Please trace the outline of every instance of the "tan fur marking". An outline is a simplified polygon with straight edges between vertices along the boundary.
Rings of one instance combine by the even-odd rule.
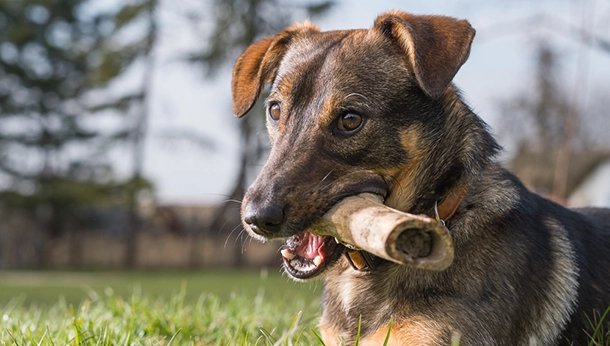
[[[424,155],[424,151],[420,149],[420,141],[421,135],[419,130],[415,128],[410,128],[401,134],[401,143],[410,156],[409,162],[404,166],[400,167],[398,171],[394,172],[388,172],[394,179],[389,181],[393,184],[390,195],[386,202],[387,205],[398,210],[408,210],[415,199],[414,195],[416,191],[415,187],[417,184],[417,175],[421,170],[420,166],[423,160]]]
[[[320,325],[320,335],[326,346],[337,346],[341,345],[341,342],[340,331],[333,327],[328,325]]]
[[[442,327],[435,321],[423,316],[415,316],[399,323],[394,322],[392,328],[387,346],[395,346],[414,345],[421,346],[444,345],[442,333]],[[365,346],[376,346],[383,345],[388,332],[388,327],[383,327],[374,332],[373,334],[361,340],[359,344]]]

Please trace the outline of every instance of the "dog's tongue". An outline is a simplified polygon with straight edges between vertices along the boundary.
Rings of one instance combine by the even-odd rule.
[[[302,239],[295,249],[296,254],[301,257],[308,259],[314,259],[317,255],[325,256],[322,252],[322,247],[324,242],[324,238],[319,236],[314,235],[309,232],[305,232]]]

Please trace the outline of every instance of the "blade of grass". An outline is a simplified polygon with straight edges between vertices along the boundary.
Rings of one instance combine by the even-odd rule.
[[[17,340],[16,340],[14,336],[10,331],[11,330],[6,329],[6,330],[10,337],[13,341],[14,345],[20,346],[19,345],[19,344]]]
[[[49,330],[49,326],[47,325],[45,329],[45,335],[47,335],[47,337],[48,341],[51,346],[55,346],[53,339]]]
[[[183,329],[179,329],[176,333],[175,332],[168,342],[167,346],[170,346],[176,337],[181,331]]]
[[[359,316],[358,328],[355,342],[354,346],[358,346],[360,338],[361,333],[362,315]]]
[[[297,315],[293,320],[288,330],[284,333],[280,339],[273,344],[276,346],[278,346],[285,342],[290,338],[291,338],[298,328],[302,315],[302,311],[299,311]]]
[[[389,322],[389,325],[387,334],[383,344],[383,346],[387,346],[387,345],[389,341],[390,336],[392,328],[393,320],[393,318],[391,318]]]
[[[593,334],[589,336],[590,340],[589,341],[588,346],[596,346],[603,345],[604,343],[603,327],[603,323],[610,312],[610,305],[605,311],[600,318],[600,319],[595,326]],[[610,342],[610,335],[606,341]],[[589,323],[593,326],[594,322],[593,324],[589,319]],[[598,341],[600,342],[602,343],[598,343]]]
[[[265,328],[261,328],[259,329],[262,335],[264,336],[267,341],[273,345],[275,344],[275,340],[274,339],[269,332],[264,329]]]
[[[321,344],[321,345],[326,346],[326,345],[319,334],[314,330],[313,329],[311,330],[314,335]]]

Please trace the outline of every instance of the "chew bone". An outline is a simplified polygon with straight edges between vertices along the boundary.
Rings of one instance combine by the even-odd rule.
[[[393,209],[383,204],[381,198],[373,194],[366,193],[347,198],[336,205],[322,217],[321,221],[313,227],[315,233],[333,236],[342,242],[348,244],[377,256],[396,263],[429,270],[443,270],[450,266],[453,260],[454,254],[452,239],[446,227],[436,220],[427,216],[410,214]]]

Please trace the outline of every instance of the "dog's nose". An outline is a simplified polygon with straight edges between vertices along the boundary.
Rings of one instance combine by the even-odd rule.
[[[253,232],[268,238],[271,238],[278,233],[284,220],[284,211],[280,206],[273,204],[269,204],[262,206],[257,206],[249,203],[245,206],[244,215],[244,221],[249,225]]]

